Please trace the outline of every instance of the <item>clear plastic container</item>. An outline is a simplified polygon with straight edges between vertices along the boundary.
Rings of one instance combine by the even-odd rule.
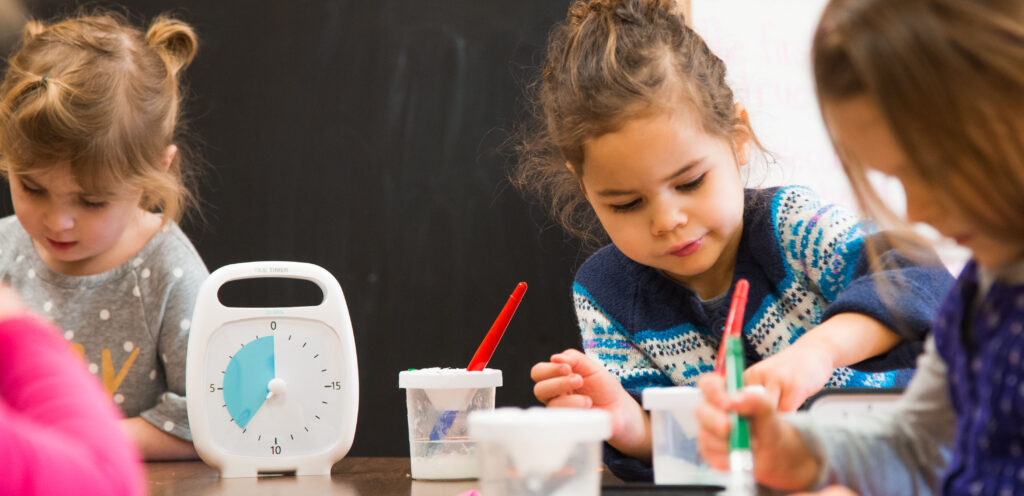
[[[643,390],[642,396],[644,409],[650,410],[652,434],[653,463],[655,484],[664,484],[711,486],[725,486],[728,480],[728,473],[711,468],[701,457],[697,447],[697,436],[698,426],[695,414],[696,409],[702,400],[702,394],[699,389],[692,387],[651,387]]]
[[[487,412],[474,412],[469,416],[470,433],[478,442],[481,492],[482,496],[599,496],[601,484],[602,442],[611,435],[611,421],[609,413],[599,410],[535,407],[530,409],[502,408]]]
[[[448,480],[471,479],[478,478],[479,466],[475,451],[475,442],[468,435],[467,414],[479,410],[493,410],[496,388],[502,385],[501,370],[490,369],[470,372],[464,369],[429,368],[399,372],[399,387],[407,390],[407,408],[409,429],[411,474],[414,479]]]

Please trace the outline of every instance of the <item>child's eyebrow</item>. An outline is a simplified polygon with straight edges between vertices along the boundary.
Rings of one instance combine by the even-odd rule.
[[[663,179],[662,182],[668,182],[686,173],[704,161],[707,157],[701,157],[692,160],[684,165],[680,168]],[[596,193],[599,196],[622,196],[636,194],[636,190],[625,190],[610,188],[601,190]]]

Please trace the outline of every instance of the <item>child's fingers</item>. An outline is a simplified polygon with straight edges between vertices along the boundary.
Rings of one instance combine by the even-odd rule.
[[[707,431],[703,429],[698,433],[698,448],[701,455],[708,464],[714,468],[721,470],[728,470],[729,445],[727,437],[721,437],[713,435],[709,435]]]
[[[555,377],[567,376],[572,373],[571,367],[565,364],[560,364],[548,362],[541,362],[536,364],[532,367],[530,372],[531,378],[534,382],[538,382]]]
[[[593,401],[589,396],[576,394],[567,394],[553,398],[547,404],[548,407],[563,408],[591,408],[593,405]]]
[[[707,402],[701,402],[695,410],[695,415],[702,433],[706,433],[713,437],[718,438],[726,439],[730,432],[731,428],[728,414],[723,410]]]
[[[575,390],[583,385],[583,378],[576,374],[573,374],[568,376],[551,378],[537,382],[534,387],[534,394],[537,399],[543,403],[550,406],[550,401],[557,397],[565,395],[573,394]]]
[[[699,378],[697,384],[703,395],[705,401],[718,408],[725,408],[727,401],[727,397],[724,378],[719,375],[714,373],[705,374]]]
[[[560,353],[551,356],[551,362],[569,365],[573,371],[582,375],[590,375],[604,370],[602,366],[597,363],[578,350],[574,349],[568,349]]]

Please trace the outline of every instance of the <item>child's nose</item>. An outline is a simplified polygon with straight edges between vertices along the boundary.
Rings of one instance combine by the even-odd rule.
[[[684,210],[678,205],[665,204],[656,209],[652,221],[652,233],[656,236],[664,235],[686,225],[688,221],[688,217]]]
[[[50,207],[44,216],[44,223],[47,229],[53,232],[58,232],[70,229],[74,226],[74,217],[73,213],[70,209],[59,207]]]

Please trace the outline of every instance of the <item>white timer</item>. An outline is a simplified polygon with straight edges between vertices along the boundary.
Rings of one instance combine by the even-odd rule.
[[[253,477],[262,473],[329,474],[333,464],[345,456],[353,441],[358,409],[358,373],[353,332],[344,296],[336,279],[322,267],[305,263],[269,261],[228,265],[213,272],[200,288],[194,312],[187,351],[186,390],[188,417],[195,448],[205,462],[219,469],[221,477]],[[218,290],[229,281],[257,278],[291,278],[312,281],[323,291],[323,301],[317,306],[293,307],[226,307],[218,299]]]

